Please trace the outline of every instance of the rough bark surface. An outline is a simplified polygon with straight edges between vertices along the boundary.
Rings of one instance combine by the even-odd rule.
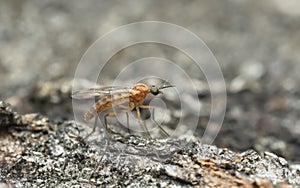
[[[291,168],[285,159],[268,152],[261,155],[251,149],[242,153],[237,153],[224,148],[220,148],[210,145],[205,145],[195,138],[189,142],[177,139],[155,139],[149,140],[139,136],[112,134],[107,151],[104,140],[96,133],[87,140],[77,135],[78,126],[72,121],[53,122],[46,117],[38,114],[31,114],[19,115],[11,109],[7,103],[0,102],[1,142],[0,152],[1,168],[0,180],[3,186],[22,187],[62,187],[77,186],[86,187],[113,186],[122,187],[126,186],[133,187],[140,187],[149,186],[156,187],[177,186],[224,187],[290,187],[300,185],[300,174],[299,170]]]

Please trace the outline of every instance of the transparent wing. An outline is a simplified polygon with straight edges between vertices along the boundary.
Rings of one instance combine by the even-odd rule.
[[[130,88],[129,87],[111,86],[106,86],[108,87],[93,88],[81,90],[77,91],[72,94],[72,98],[77,99],[84,99],[97,98],[101,98],[109,95],[122,93],[126,93],[130,92]]]

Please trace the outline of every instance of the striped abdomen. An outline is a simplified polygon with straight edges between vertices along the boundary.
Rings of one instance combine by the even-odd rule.
[[[118,93],[107,96],[106,96],[98,100],[85,114],[84,119],[87,121],[91,119],[96,115],[115,106],[118,106],[125,103],[129,103],[129,99],[130,93]]]
[[[109,109],[113,107],[115,107],[125,103],[129,103],[129,108],[127,108],[131,110],[135,107],[142,105],[143,102],[146,96],[150,91],[147,85],[142,83],[138,83],[131,87],[130,92],[124,92],[114,93],[111,95],[106,96],[98,100],[86,113],[84,117],[86,121],[90,120],[91,119],[97,114]]]

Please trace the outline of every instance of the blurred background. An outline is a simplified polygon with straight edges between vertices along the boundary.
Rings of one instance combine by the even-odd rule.
[[[73,119],[70,95],[72,81],[76,67],[87,48],[96,40],[104,34],[119,26],[133,22],[149,20],[161,21],[173,23],[186,28],[199,36],[208,46],[212,51],[220,64],[226,83],[228,97],[226,115],[220,132],[214,143],[219,147],[225,147],[237,151],[244,151],[249,148],[258,151],[271,151],[292,161],[300,163],[300,88],[299,84],[300,78],[300,1],[296,0],[283,1],[279,0],[192,0],[182,1],[166,0],[140,1],[136,0],[128,1],[100,1],[96,0],[82,1],[76,0],[72,1],[52,0],[40,1],[0,0],[0,99],[10,103],[20,113],[29,113],[38,112],[49,116],[54,119]],[[109,80],[114,78],[118,65],[112,63],[127,60],[137,55],[134,48],[124,53],[120,53],[112,59],[111,67],[107,67],[103,79]],[[160,56],[171,57],[184,64],[185,59],[172,49],[165,46],[149,45],[145,47],[147,52]],[[202,75],[196,76],[199,81],[198,87],[199,97],[205,106],[210,109],[210,96]],[[197,131],[203,132],[209,117],[209,112],[201,115]],[[187,62],[185,70],[194,70]]]

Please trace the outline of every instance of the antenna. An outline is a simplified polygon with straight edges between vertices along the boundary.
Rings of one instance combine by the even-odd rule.
[[[158,89],[160,90],[161,89],[169,88],[170,87],[174,87],[174,86],[167,84],[168,82],[166,79],[161,86],[160,85]]]

